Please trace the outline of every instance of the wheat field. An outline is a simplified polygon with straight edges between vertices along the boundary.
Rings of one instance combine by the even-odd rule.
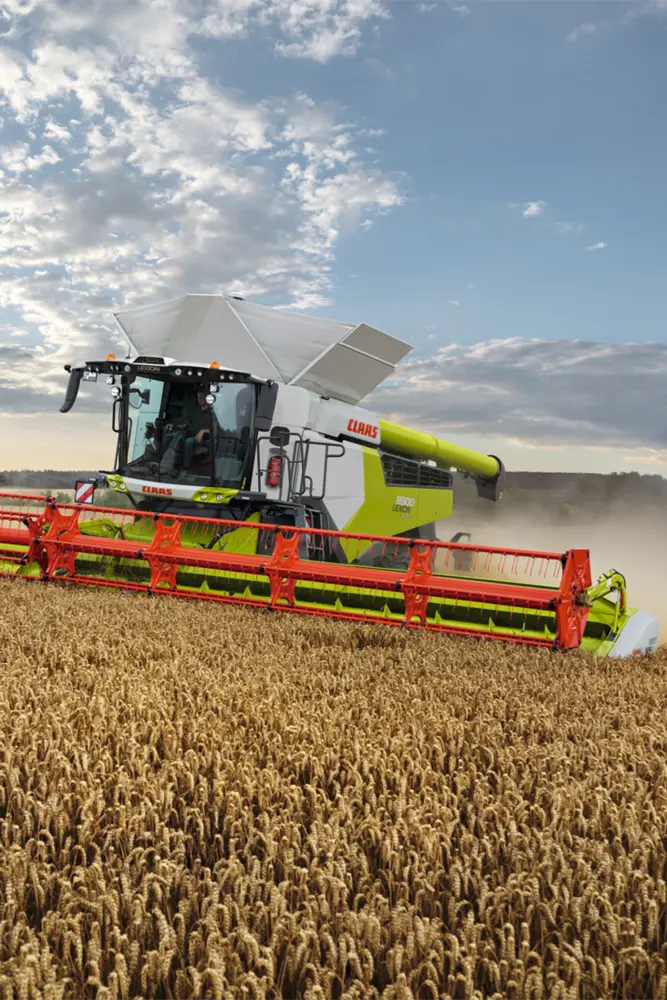
[[[667,997],[667,730],[667,653],[629,661],[595,661],[580,654],[562,656],[504,645],[264,612],[15,581],[0,581],[0,998],[55,998],[452,997],[562,998]]]

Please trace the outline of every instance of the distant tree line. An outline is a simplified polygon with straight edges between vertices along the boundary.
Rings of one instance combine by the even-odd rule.
[[[518,497],[522,493],[535,494],[545,492],[593,497],[598,496],[619,496],[639,493],[643,496],[667,497],[667,479],[659,475],[628,472],[606,474],[546,472],[507,472],[507,491]],[[0,485],[33,489],[73,489],[76,481],[88,479],[97,473],[89,470],[0,470]]]
[[[473,484],[459,477],[455,483],[455,505],[459,510],[463,509],[487,518],[501,519],[524,512],[529,516],[539,513],[558,519],[568,520],[588,514],[603,513],[613,510],[629,510],[633,508],[667,510],[667,478],[654,474],[642,474],[635,472],[603,474],[581,473],[508,472],[503,502],[492,505],[478,498]]]
[[[82,479],[87,479],[96,473],[88,471],[52,470],[48,469],[45,470],[0,470],[0,486],[16,488],[58,490],[74,489],[76,481]]]
[[[524,491],[534,492],[548,490],[581,497],[617,497],[640,494],[645,497],[667,497],[667,479],[658,474],[641,474],[637,472],[626,472],[606,474],[578,473],[512,472],[508,474],[508,484],[515,492]]]

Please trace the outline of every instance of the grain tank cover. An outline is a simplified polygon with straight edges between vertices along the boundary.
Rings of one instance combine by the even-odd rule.
[[[113,314],[137,355],[166,357],[185,364],[209,365],[214,359],[223,367],[303,388],[353,404],[357,403],[393,373],[396,364],[412,349],[410,345],[365,324],[350,325],[251,303],[222,295],[188,294],[159,304],[121,311]]]

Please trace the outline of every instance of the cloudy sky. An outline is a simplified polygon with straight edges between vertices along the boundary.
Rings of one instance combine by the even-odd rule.
[[[375,408],[388,415],[504,458],[510,468],[667,472],[666,171],[667,1],[618,2],[406,0],[66,0],[0,0],[0,467],[108,467],[114,450],[105,392],[93,394],[66,416],[59,415],[67,361],[104,356],[117,346],[110,310],[193,292],[224,291],[353,323],[369,322],[416,345],[394,381],[371,398]]]

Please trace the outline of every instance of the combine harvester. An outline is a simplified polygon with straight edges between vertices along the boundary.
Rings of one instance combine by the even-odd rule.
[[[452,514],[453,470],[474,480],[479,496],[493,502],[501,499],[505,472],[501,461],[382,419],[357,404],[390,375],[412,347],[365,324],[352,326],[276,310],[224,295],[187,295],[155,306],[123,311],[115,315],[131,346],[127,356],[71,365],[63,414],[73,407],[81,385],[105,379],[113,398],[112,425],[118,439],[114,469],[77,485],[76,502],[69,505],[11,493],[0,497],[0,574],[223,602],[448,633],[488,637],[559,650],[582,648],[598,655],[642,654],[657,649],[658,624],[654,616],[627,607],[624,576],[612,570],[592,585],[589,551],[546,552],[493,548],[436,537],[436,524]],[[94,506],[94,491],[101,486],[123,496],[121,508]]]

